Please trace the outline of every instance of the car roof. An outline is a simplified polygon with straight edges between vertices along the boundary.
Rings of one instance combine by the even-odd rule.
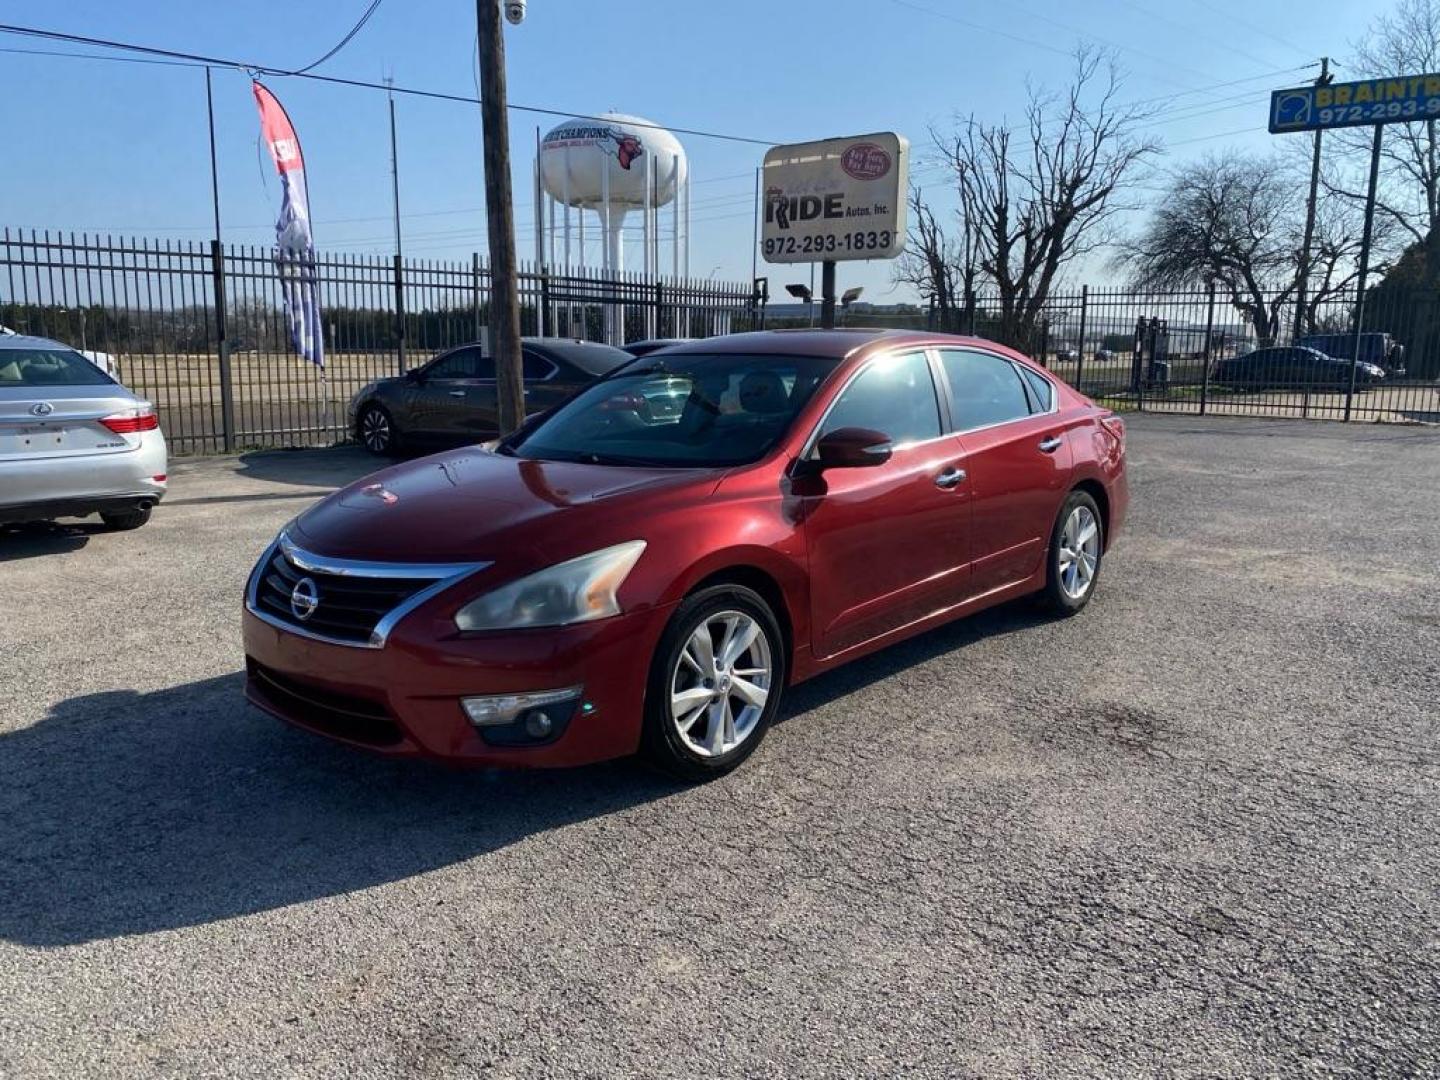
[[[45,349],[75,351],[72,347],[55,340],[37,336],[14,334],[16,335],[0,335],[0,349]]]
[[[630,354],[614,346],[578,339],[551,337],[524,337],[521,342],[553,360],[562,360],[590,375],[603,375],[632,359]]]
[[[725,352],[730,353],[815,356],[842,359],[868,346],[977,346],[1011,352],[993,342],[979,338],[909,330],[862,328],[819,329],[799,328],[750,332],[700,339],[666,346],[667,355]]]

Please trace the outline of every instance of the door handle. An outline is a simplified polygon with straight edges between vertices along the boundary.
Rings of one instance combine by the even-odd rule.
[[[461,390],[453,390],[449,392],[449,396],[454,397],[458,397],[463,398],[465,395],[465,391]]]
[[[936,476],[934,481],[937,486],[943,489],[951,489],[962,483],[967,477],[966,470],[955,467],[949,467]]]
[[[1060,447],[1063,441],[1060,436],[1053,436],[1043,440],[1038,444],[1038,448],[1045,453],[1052,453]]]

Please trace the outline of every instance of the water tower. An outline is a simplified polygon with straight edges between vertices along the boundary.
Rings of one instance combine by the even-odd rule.
[[[624,271],[625,224],[632,211],[641,213],[642,267],[647,278],[667,272],[676,278],[688,274],[689,176],[685,151],[674,134],[642,118],[616,113],[605,113],[593,118],[574,118],[558,124],[540,141],[536,166],[537,206],[537,261],[559,271],[600,269],[607,277]],[[606,305],[606,339],[621,344],[624,322],[623,307]],[[600,267],[587,267],[587,218],[593,234],[602,241]],[[670,259],[662,257],[661,210],[671,207]],[[647,306],[646,334],[655,335],[655,309]]]

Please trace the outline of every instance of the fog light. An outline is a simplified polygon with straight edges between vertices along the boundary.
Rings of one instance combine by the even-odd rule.
[[[574,700],[581,696],[583,688],[579,686],[563,689],[491,696],[468,697],[461,699],[461,705],[470,721],[478,727],[501,726],[511,724],[523,713]],[[534,716],[538,715],[546,725],[546,735],[550,729],[551,721],[543,712],[536,712],[526,718],[526,729],[528,733]]]
[[[546,713],[538,710],[534,710],[525,715],[524,727],[527,734],[536,740],[546,738],[553,729],[552,721]]]

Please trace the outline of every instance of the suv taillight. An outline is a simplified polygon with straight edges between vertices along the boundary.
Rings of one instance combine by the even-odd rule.
[[[136,433],[158,429],[158,419],[152,407],[148,406],[123,413],[113,414],[102,419],[98,422],[116,434],[125,434]]]

